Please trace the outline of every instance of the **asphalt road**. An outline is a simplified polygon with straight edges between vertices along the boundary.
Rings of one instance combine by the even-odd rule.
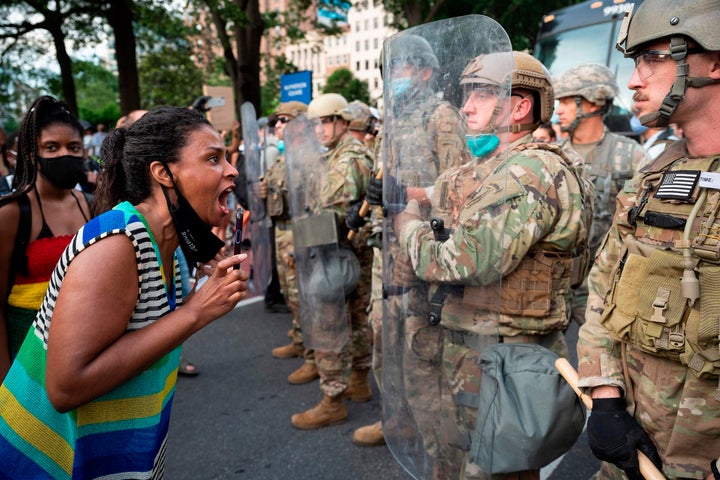
[[[348,403],[349,420],[343,424],[314,431],[299,431],[291,426],[290,417],[315,405],[321,397],[317,381],[299,386],[289,384],[285,378],[302,363],[301,359],[275,359],[270,354],[271,348],[287,343],[286,333],[290,326],[290,315],[266,313],[263,302],[251,300],[204,329],[186,343],[184,352],[200,371],[198,377],[179,377],[171,421],[165,478],[172,480],[250,479],[254,480],[373,479],[410,479],[386,447],[362,448],[351,443],[353,429],[379,420],[382,407],[374,384],[374,399],[367,403]],[[541,478],[549,480],[580,480],[589,478],[598,469],[598,462],[591,456],[584,434],[572,450],[558,462],[543,469]],[[570,329],[568,338],[574,346],[576,329]]]

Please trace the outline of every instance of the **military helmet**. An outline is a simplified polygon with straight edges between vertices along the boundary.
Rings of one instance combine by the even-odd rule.
[[[389,50],[389,58],[390,62],[416,59],[421,61],[421,66],[428,66],[438,70],[439,66],[437,58],[429,42],[423,37],[413,34],[400,33],[396,38],[391,39]]]
[[[335,93],[326,93],[312,100],[308,106],[307,111],[309,117],[316,118],[334,116],[339,116],[346,120],[351,121],[351,116],[348,110],[348,103],[342,95]]]
[[[307,112],[308,106],[302,102],[296,101],[288,101],[280,104],[274,113],[275,117],[282,115],[289,117],[294,118],[302,113]]]
[[[460,76],[460,85],[491,85],[505,87],[510,87],[508,83],[511,78],[511,74],[515,66],[513,61],[509,53],[498,53],[482,54],[474,58],[464,69]]]
[[[619,95],[619,89],[615,77],[608,67],[600,64],[585,64],[571,68],[554,81],[555,98],[576,97],[582,97],[590,102],[600,106],[604,106],[611,103],[613,98]]]
[[[548,123],[551,119],[554,108],[554,96],[551,75],[545,66],[538,60],[529,54],[522,52],[514,51],[513,55],[515,63],[515,68],[512,75],[512,88],[522,88],[533,91],[536,95],[535,100],[535,111],[534,120],[543,123]],[[539,115],[536,114],[539,107]]]
[[[365,132],[367,131],[373,117],[372,113],[368,105],[358,100],[354,100],[348,104],[348,111],[351,115],[351,119],[348,128],[351,130]]]
[[[720,51],[720,4],[719,0],[646,0],[626,20],[630,25],[624,25],[618,40],[618,48],[627,56],[633,56],[642,44],[673,36],[687,36],[696,42],[704,49],[710,51]]]

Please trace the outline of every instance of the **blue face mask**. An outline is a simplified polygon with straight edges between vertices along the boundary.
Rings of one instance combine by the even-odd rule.
[[[634,116],[630,118],[630,125],[631,129],[636,135],[640,135],[649,129],[647,127],[643,125],[642,125],[638,117]]]
[[[392,91],[394,96],[399,96],[405,93],[410,87],[411,83],[411,79],[409,78],[399,78],[391,80],[391,85]]]
[[[283,140],[279,140],[277,146],[278,149],[280,154],[283,154],[284,152],[285,147],[284,142]]]
[[[499,137],[493,134],[482,134],[480,135],[466,135],[466,142],[470,151],[474,157],[482,157],[494,151],[498,146],[500,142]]]

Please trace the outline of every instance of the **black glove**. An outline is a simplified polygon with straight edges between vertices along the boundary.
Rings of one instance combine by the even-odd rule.
[[[368,185],[366,189],[366,195],[365,199],[369,204],[374,205],[382,205],[382,197],[383,185],[382,180],[373,177],[370,180]]]
[[[357,232],[366,222],[365,218],[361,217],[359,213],[362,203],[358,202],[350,207],[347,212],[345,219],[345,223],[348,228],[353,231]]]
[[[403,185],[395,178],[387,175],[387,197],[386,202],[395,207],[393,210],[402,210],[407,203],[407,188]],[[372,178],[369,183],[366,189],[366,201],[372,205],[383,205],[383,184],[384,180],[379,180],[376,178]]]
[[[647,434],[632,416],[627,412],[624,398],[599,398],[593,400],[593,409],[587,425],[589,444],[593,453],[598,459],[612,463],[623,470],[630,480],[643,480],[639,467],[637,453],[638,449],[651,460],[660,471],[662,467],[662,463],[656,448]]]

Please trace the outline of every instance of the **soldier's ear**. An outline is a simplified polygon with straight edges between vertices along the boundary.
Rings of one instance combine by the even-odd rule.
[[[708,55],[712,62],[709,73],[709,77],[715,79],[720,78],[720,52],[709,52],[705,54]]]

